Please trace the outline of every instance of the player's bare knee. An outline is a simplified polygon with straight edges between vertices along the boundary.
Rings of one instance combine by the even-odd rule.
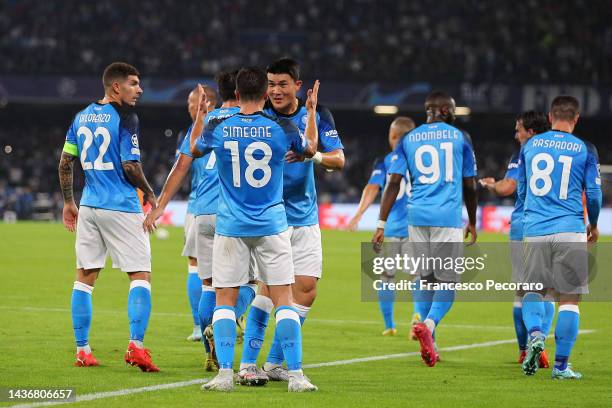
[[[188,257],[188,262],[190,266],[196,266],[198,265],[197,260],[197,258],[192,257]]]
[[[148,282],[151,282],[151,276],[150,272],[141,271],[139,272],[129,272],[127,273],[130,280],[130,281],[139,280],[144,280]]]
[[[203,284],[203,285],[212,287],[212,278],[206,278],[202,280]]]
[[[239,291],[239,287],[226,287],[222,288],[216,288],[216,306],[230,306],[235,307],[237,300]]]
[[[78,268],[76,272],[76,280],[80,282],[84,283],[90,286],[94,286],[96,280],[101,269],[100,268],[92,269],[88,269]]]

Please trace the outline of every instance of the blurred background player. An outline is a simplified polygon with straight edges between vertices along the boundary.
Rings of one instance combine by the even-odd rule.
[[[517,195],[513,212],[511,216],[510,231],[510,244],[513,281],[519,283],[524,282],[523,233],[523,201]],[[527,111],[520,114],[515,121],[515,139],[521,146],[534,135],[548,131],[550,127],[545,114],[534,111]],[[510,159],[505,176],[502,180],[496,181],[491,176],[479,180],[480,184],[494,194],[501,197],[513,195],[517,190],[519,150],[517,150]],[[513,308],[513,318],[519,351],[519,357],[518,361],[521,365],[526,355],[527,339],[527,330],[523,321],[522,312],[522,300],[525,293],[521,290],[517,290]],[[547,293],[547,301],[545,305],[545,315],[543,321],[542,332],[547,336],[551,328],[555,310],[554,299],[551,294]],[[548,368],[549,364],[547,355],[544,350],[540,357],[539,368]]]
[[[383,160],[377,160],[375,164],[368,183],[363,190],[362,196],[356,213],[349,222],[347,228],[352,231],[356,230],[360,220],[365,212],[375,200],[379,193],[384,187],[390,175],[389,171],[391,164],[398,157],[393,152],[403,136],[416,127],[414,121],[408,117],[396,117],[389,127],[388,139],[391,152],[385,156]],[[385,231],[386,242],[392,242],[399,246],[401,253],[406,252],[400,246],[408,241],[408,228],[407,199],[410,190],[407,178],[403,176],[401,180],[400,190],[391,210]],[[384,289],[378,291],[379,304],[385,325],[385,329],[382,333],[383,336],[394,336],[397,332],[394,320],[394,309],[395,291]],[[385,272],[380,278],[387,282],[393,280],[394,276]],[[413,321],[420,320],[417,312],[413,316]]]
[[[236,306],[240,286],[247,284],[252,278],[251,259],[258,264],[258,279],[265,285],[276,308],[276,334],[282,343],[282,348],[289,370],[288,390],[292,392],[313,391],[317,389],[304,375],[301,368],[302,362],[301,328],[298,312],[292,305],[291,285],[294,281],[290,236],[283,201],[283,178],[284,158],[289,148],[306,157],[315,156],[318,136],[316,129],[316,101],[318,90],[318,80],[310,91],[306,105],[308,112],[306,130],[304,136],[290,121],[274,119],[262,113],[266,98],[267,80],[265,72],[258,68],[241,68],[236,79],[236,94],[240,108],[239,113],[226,119],[211,120],[202,134],[203,123],[196,118],[191,135],[191,151],[195,157],[215,150],[220,184],[220,195],[213,251],[213,282],[217,295],[213,318],[213,325],[220,374],[203,386],[204,390],[230,391],[234,388],[233,363],[236,334]],[[201,105],[198,115],[203,115],[204,109]]]
[[[342,143],[337,132],[331,112],[323,106],[317,105],[314,113],[318,135],[318,144],[321,150],[308,159],[292,151],[288,152],[284,168],[283,195],[290,235],[295,282],[292,286],[293,298],[293,306],[298,312],[302,325],[317,295],[317,282],[322,276],[322,250],[318,214],[317,197],[314,178],[314,162],[329,170],[342,170],[345,162]],[[290,120],[301,132],[305,132],[309,115],[307,103],[296,96],[302,85],[299,63],[289,58],[282,58],[267,66],[268,89],[267,94],[269,101],[266,105],[264,112],[274,118]],[[263,342],[265,330],[272,307],[269,295],[263,286],[254,301],[247,318],[240,374],[247,373],[247,368],[254,367]],[[283,356],[280,339],[275,338],[263,368],[266,375],[272,380],[287,381],[289,377],[286,369],[282,366]]]
[[[522,148],[519,160],[519,195],[524,204],[525,282],[530,283],[543,283],[545,287],[553,287],[559,294],[559,305],[555,333],[555,361],[552,373],[552,379],[579,379],[583,376],[568,365],[568,360],[578,334],[580,295],[588,293],[588,258],[586,242],[597,242],[599,234],[597,223],[602,201],[601,182],[597,149],[590,143],[582,140],[572,134],[579,118],[579,104],[577,99],[571,96],[558,96],[552,102],[549,115],[552,130],[532,137]],[[538,361],[543,350],[545,337],[544,328],[545,304],[542,292],[527,292],[523,299],[523,319],[529,334],[527,354],[521,367],[526,375],[534,375],[538,368]],[[585,191],[589,225],[585,226],[582,198]]]
[[[64,200],[63,221],[68,230],[76,233],[77,273],[73,288],[71,305],[73,325],[77,345],[76,366],[86,367],[98,365],[89,345],[89,332],[92,316],[92,294],[95,282],[106,261],[107,253],[111,256],[113,266],[127,273],[130,283],[128,298],[128,314],[130,330],[130,339],[125,359],[128,364],[137,365],[142,371],[151,372],[160,371],[152,362],[149,350],[144,348],[143,343],[151,312],[151,253],[149,239],[142,226],[144,217],[136,188],[144,192],[144,200],[154,209],[157,205],[153,191],[143,173],[140,162],[138,117],[132,109],[144,91],[140,88],[139,73],[132,65],[115,61],[104,70],[103,79],[105,95],[103,99],[90,105],[76,115],[68,131],[59,166],[59,179]],[[87,180],[78,209],[73,197],[73,163],[79,157]]]
[[[187,159],[187,155],[181,155],[181,147],[188,138],[188,131],[179,133],[174,168],[179,168],[180,173],[191,170],[191,191],[188,198],[188,202],[187,211],[185,216],[184,235],[185,244],[181,255],[188,257],[188,273],[186,285],[189,304],[191,309],[194,326],[192,332],[187,338],[188,341],[201,341],[202,335],[198,314],[198,307],[202,289],[202,282],[198,274],[198,267],[196,247],[196,230],[194,227],[197,188],[202,177],[203,161],[199,159],[195,159],[192,167],[191,159]],[[195,88],[188,96],[188,112],[193,122],[197,108],[198,95]],[[211,88],[207,86],[203,86],[208,102],[207,108],[209,111],[215,108],[216,104],[216,92]],[[184,175],[180,179],[182,183]]]
[[[467,133],[453,126],[455,115],[455,103],[453,98],[443,92],[436,91],[428,95],[425,104],[427,123],[415,128],[404,137],[394,152],[399,156],[393,163],[390,170],[392,174],[387,183],[381,202],[380,214],[377,229],[372,240],[378,251],[383,242],[387,219],[400,188],[402,177],[408,173],[410,178],[411,192],[408,203],[409,242],[416,243],[415,247],[426,256],[443,257],[447,256],[460,257],[463,249],[462,216],[462,201],[465,200],[469,220],[465,233],[466,238],[471,234],[471,244],[476,241],[476,212],[477,208],[476,165],[471,139]],[[435,328],[450,309],[454,300],[454,290],[419,290],[414,292],[415,306],[424,321],[413,326],[414,333],[420,344],[422,360],[429,366],[434,366],[439,357],[434,344],[433,335]],[[452,270],[436,269],[432,271],[420,271],[420,278],[429,282],[456,282],[459,276]]]

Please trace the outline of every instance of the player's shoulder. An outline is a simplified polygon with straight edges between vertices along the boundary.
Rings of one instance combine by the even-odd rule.
[[[594,144],[589,141],[579,138],[581,137],[576,136],[576,138],[582,142],[586,146],[586,150],[587,154],[589,154],[593,156],[599,161],[599,157],[597,148]]]
[[[117,104],[116,102],[111,102],[109,104],[117,115],[119,119],[120,126],[129,131],[133,133],[137,132],[139,125],[139,119],[137,114],[134,108],[130,106]]]
[[[267,112],[261,112],[260,115],[263,120],[270,121],[274,124],[278,126],[286,133],[295,133],[295,132],[299,133],[299,129],[291,119],[285,117],[281,117],[271,114]]]
[[[515,150],[511,156],[509,162],[509,167],[510,169],[510,165],[515,164],[519,162],[521,150],[519,149],[517,150]]]
[[[468,131],[458,126],[457,126],[449,124],[447,125],[457,130],[462,134],[465,141],[471,146],[473,146],[472,138]]]
[[[317,104],[316,111],[318,115],[320,123],[321,122],[326,122],[331,125],[335,127],[335,122],[332,114],[330,110],[325,106],[321,104]],[[305,111],[305,106],[304,109]]]

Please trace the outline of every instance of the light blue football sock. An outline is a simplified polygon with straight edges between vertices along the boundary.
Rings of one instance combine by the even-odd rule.
[[[187,276],[187,293],[189,302],[191,309],[194,325],[195,327],[200,325],[198,313],[199,303],[201,295],[202,289],[202,282],[197,273],[197,266],[189,265],[189,272]]]
[[[579,328],[579,309],[578,305],[560,305],[555,332],[555,342],[556,346],[555,355],[555,368],[559,370],[565,370],[567,367],[568,360],[577,337]]]
[[[216,293],[214,288],[210,286],[206,285],[202,285],[200,298],[198,310],[199,322],[202,333],[202,339],[206,352],[209,353],[210,349],[209,345],[204,336],[204,332],[207,326],[211,324],[212,322],[213,315],[216,302]]]
[[[130,339],[143,342],[146,330],[149,322],[151,311],[151,286],[149,282],[145,280],[133,280],[130,284],[130,290],[128,296],[128,314],[130,330]]]
[[[234,308],[230,306],[218,306],[214,308],[213,319],[213,329],[215,341],[215,347],[220,369],[232,369],[233,367],[234,352],[236,336],[236,316]]]
[[[452,290],[435,290],[432,300],[432,304],[428,314],[426,318],[431,320],[435,323],[436,327],[440,322],[450,310],[454,301],[455,296],[455,292]]]
[[[528,292],[523,296],[522,308],[523,320],[530,337],[537,335],[543,335],[542,331],[542,327],[545,311],[543,299],[541,294],[534,292]]]
[[[542,325],[542,332],[546,337],[549,335],[552,325],[554,319],[555,311],[555,302],[544,300],[544,307],[545,311],[543,320]]]
[[[273,364],[281,365],[284,360],[284,356],[281,342],[275,331],[275,334],[272,345],[269,352],[266,362]],[[300,322],[300,326],[303,326],[307,315],[310,309],[310,307],[305,306],[293,303],[293,306],[296,310],[299,316]]]
[[[270,298],[262,295],[257,295],[252,302],[251,307],[247,316],[246,328],[245,328],[241,363],[250,364],[255,364],[262,346],[270,314],[273,304]]]
[[[256,294],[255,289],[251,286],[245,285],[240,287],[236,305],[236,316],[239,318],[245,313],[248,307],[252,302]]]
[[[424,290],[418,289],[418,283],[416,288],[413,292],[413,297],[414,311],[419,314],[421,321],[423,321],[428,315],[431,308],[434,291],[432,290]]]
[[[513,318],[515,331],[519,350],[526,350],[528,337],[528,332],[523,320],[522,299],[520,302],[516,301],[513,308]]]
[[[71,308],[74,333],[77,347],[83,347],[88,344],[89,334],[92,316],[92,297],[93,287],[79,281],[75,281],[73,287],[71,302]]]
[[[387,289],[378,290],[378,296],[380,309],[383,317],[386,329],[395,328],[394,319],[394,311],[395,291]]]
[[[276,329],[275,336],[280,340],[284,358],[287,363],[287,368],[289,371],[300,370],[302,367],[302,348],[301,327],[298,313],[295,308],[287,306],[280,306],[276,312]]]

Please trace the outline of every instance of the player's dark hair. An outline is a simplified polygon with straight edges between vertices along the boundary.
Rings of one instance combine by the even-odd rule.
[[[579,113],[579,102],[575,97],[567,95],[562,95],[554,98],[551,104],[550,111],[554,119],[569,121],[574,120]]]
[[[236,77],[239,70],[229,70],[227,71],[222,71],[216,75],[215,80],[217,84],[218,90],[219,93],[223,102],[236,99],[235,93],[236,87]]]
[[[290,58],[285,57],[277,60],[270,64],[266,69],[267,73],[276,74],[288,74],[294,81],[298,81],[300,78],[300,67],[298,62]]]
[[[550,129],[550,125],[546,116],[544,113],[531,110],[522,113],[517,116],[516,121],[520,121],[525,129],[526,130],[532,130],[536,134],[544,133]]]
[[[261,69],[257,67],[247,67],[240,69],[236,77],[236,90],[239,92],[241,101],[259,101],[265,97],[267,90],[268,83],[266,73]]]
[[[138,70],[133,66],[124,62],[113,62],[105,68],[102,79],[104,87],[107,88],[111,87],[113,83],[117,80],[124,79],[131,75],[139,76],[140,74]]]

